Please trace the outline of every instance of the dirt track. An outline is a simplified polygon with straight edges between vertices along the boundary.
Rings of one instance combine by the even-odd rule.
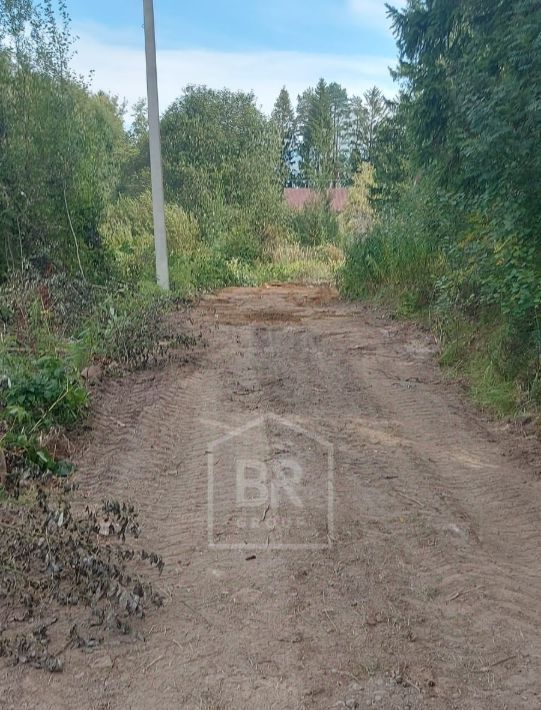
[[[90,656],[70,650],[64,673],[54,677],[22,669],[0,670],[6,708],[194,709],[409,708],[492,710],[541,707],[541,483],[535,443],[488,422],[465,403],[457,388],[445,384],[433,358],[433,341],[413,328],[382,319],[365,307],[340,303],[330,289],[285,286],[228,290],[204,300],[191,316],[209,344],[188,364],[108,383],[98,402],[92,440],[79,457],[81,488],[85,501],[99,500],[106,495],[132,500],[140,510],[145,544],[163,554],[167,565],[158,584],[167,597],[165,607],[147,617],[145,643],[110,645]],[[248,519],[240,520],[230,463],[241,455],[271,470],[280,461],[284,470],[298,460],[297,501],[284,488],[277,499],[248,509]],[[208,549],[208,452],[214,452],[213,526],[211,542],[242,549]],[[328,452],[324,440],[334,448],[334,523],[328,516]],[[275,545],[301,545],[300,549],[275,549]]]

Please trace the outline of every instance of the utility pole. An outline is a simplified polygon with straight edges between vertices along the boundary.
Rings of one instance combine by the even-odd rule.
[[[153,0],[143,0],[145,36],[149,134],[154,227],[155,241],[156,274],[158,285],[165,290],[169,290],[169,275],[165,217],[163,177],[161,146],[156,53],[154,13]]]

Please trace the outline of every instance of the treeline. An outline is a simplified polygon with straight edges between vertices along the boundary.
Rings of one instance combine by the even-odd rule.
[[[115,97],[91,91],[85,79],[74,74],[70,66],[74,47],[65,0],[0,0],[0,236],[0,277],[16,272],[25,264],[41,274],[59,269],[90,283],[153,281],[153,244],[146,104],[140,100],[129,118],[124,105]],[[282,196],[283,186],[308,186],[323,190],[335,186],[357,186],[357,199],[364,200],[366,169],[371,164],[384,166],[389,145],[388,134],[396,108],[375,86],[360,97],[350,96],[342,86],[322,80],[299,96],[295,110],[285,87],[280,93],[270,117],[260,112],[254,94],[189,85],[166,111],[161,121],[169,244],[173,286],[184,293],[248,278],[243,263],[272,262],[280,244],[315,247],[330,241],[341,245],[344,227],[356,221],[354,205],[341,225],[323,200],[299,214],[286,210]],[[280,268],[288,266],[283,253]]]
[[[74,47],[65,0],[0,0],[0,230],[3,247],[0,251],[0,275],[16,273],[25,265],[42,274],[59,270],[91,283],[152,281],[153,245],[146,105],[139,101],[129,122],[124,105],[115,97],[91,91],[85,80],[69,68]],[[166,111],[161,121],[170,256],[174,288],[186,292],[247,278],[241,264],[270,261],[280,243],[312,247],[329,240],[339,241],[339,225],[323,202],[300,216],[285,209],[282,196],[283,185],[306,185],[318,188],[353,184],[357,171],[376,157],[379,132],[392,113],[392,107],[375,87],[361,98],[349,97],[342,86],[322,80],[299,97],[296,112],[285,88],[280,94],[271,118],[259,111],[254,94],[189,86]]]
[[[377,293],[391,298],[403,312],[426,311],[443,340],[443,360],[469,376],[478,400],[503,412],[541,402],[541,192],[541,5],[535,0],[410,0],[402,11],[389,10],[401,58],[394,74],[401,92],[393,117],[385,127],[393,148],[375,168],[376,194],[379,199],[379,221],[367,238],[359,239],[351,250],[342,279],[343,290],[350,295]]]
[[[318,189],[351,185],[356,173],[364,163],[372,163],[375,158],[379,136],[384,122],[393,109],[392,103],[388,102],[377,87],[373,87],[361,96],[348,96],[347,90],[336,82],[330,83],[321,78],[317,85],[304,91],[298,98],[296,110],[294,110],[290,95],[285,86],[281,91],[272,112],[272,121],[279,134],[281,147],[280,177],[285,187],[300,186]]]

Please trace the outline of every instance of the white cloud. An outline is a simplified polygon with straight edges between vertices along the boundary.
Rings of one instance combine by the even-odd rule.
[[[352,14],[359,23],[371,28],[375,28],[390,33],[390,23],[385,5],[385,0],[348,0],[349,9]],[[402,8],[407,4],[407,0],[387,0],[387,3],[393,7]]]
[[[282,86],[286,85],[295,101],[297,95],[309,86],[313,86],[320,77],[343,84],[351,94],[359,94],[376,83],[388,96],[395,93],[388,69],[395,63],[395,59],[370,56],[347,56],[276,51],[230,52],[188,49],[158,51],[158,66],[161,110],[163,110],[181,94],[183,88],[189,84],[204,84],[212,88],[253,91],[264,111],[269,113]],[[105,90],[126,99],[130,105],[146,93],[144,50],[125,44],[114,44],[109,35],[104,39],[79,29],[78,53],[73,63],[76,72],[86,75],[93,70],[92,88]]]

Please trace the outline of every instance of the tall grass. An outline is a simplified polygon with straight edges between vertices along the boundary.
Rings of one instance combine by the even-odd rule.
[[[541,406],[541,328],[529,319],[519,318],[494,299],[482,298],[487,289],[486,271],[488,257],[476,259],[469,246],[485,246],[474,215],[462,216],[448,204],[444,204],[429,185],[412,185],[393,209],[381,215],[367,235],[360,237],[347,248],[345,263],[338,271],[337,278],[341,293],[349,299],[372,298],[385,302],[397,315],[421,319],[433,328],[441,344],[441,363],[466,383],[475,402],[483,408],[504,416]]]
[[[259,283],[272,282],[299,282],[311,284],[334,283],[338,269],[344,264],[344,256],[341,249],[331,244],[325,244],[318,246],[304,246],[297,243],[286,243],[277,246],[272,252],[270,259],[257,265],[254,270],[255,281]]]
[[[443,254],[424,229],[419,228],[419,224],[412,224],[411,216],[395,213],[387,215],[381,222],[376,224],[368,235],[357,240],[346,250],[346,261],[337,278],[342,294],[353,299],[368,296],[379,295],[401,303],[402,308],[413,312],[427,306],[433,299],[437,280],[441,272],[443,261]]]

